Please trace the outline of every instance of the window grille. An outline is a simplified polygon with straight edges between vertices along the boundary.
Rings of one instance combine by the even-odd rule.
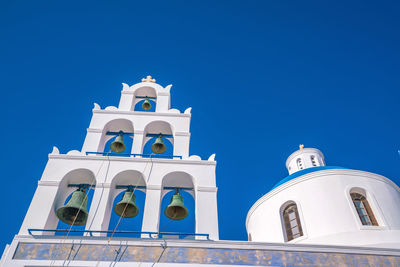
[[[378,226],[378,224],[373,213],[371,208],[366,198],[362,195],[358,193],[351,193],[352,200],[355,207],[357,211],[359,217],[363,225],[369,225]]]
[[[288,241],[292,240],[303,235],[302,229],[298,212],[297,207],[297,205],[293,203],[289,205],[284,209],[283,214],[284,224],[286,232],[287,240]]]

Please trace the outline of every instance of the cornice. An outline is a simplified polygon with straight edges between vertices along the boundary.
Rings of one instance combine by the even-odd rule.
[[[58,187],[60,183],[60,181],[48,180],[44,180],[46,181],[39,180],[38,182],[38,186],[53,186]],[[215,187],[207,187],[197,186],[199,187],[195,188],[195,191],[200,192],[217,192],[219,188]],[[106,183],[96,182],[96,188],[111,188],[111,183]],[[153,185],[149,184],[146,186],[146,190],[162,190],[162,189],[161,185]]]
[[[389,179],[383,176],[376,174],[364,171],[357,170],[343,169],[330,169],[326,170],[322,170],[309,173],[303,175],[295,178],[275,188],[263,196],[255,202],[248,212],[245,225],[247,230],[248,221],[254,211],[263,203],[270,198],[288,188],[305,181],[317,178],[334,175],[345,175],[358,176],[376,180],[387,183],[395,188],[400,192],[400,188],[393,182]]]
[[[54,159],[77,160],[98,160],[102,161],[107,160],[119,162],[148,162],[150,161],[154,163],[166,163],[168,164],[173,163],[178,164],[199,165],[216,165],[216,161],[201,160],[201,161],[196,160],[180,159],[172,159],[156,158],[152,158],[126,157],[111,156],[109,157],[103,156],[81,155],[49,154],[49,159]]]
[[[94,128],[87,128],[87,132],[94,133],[102,133],[102,129]],[[175,136],[189,136],[192,134],[189,132],[176,132],[172,134]],[[134,134],[140,135],[145,133],[144,132],[143,130],[142,130],[134,130]]]
[[[156,116],[175,117],[185,117],[190,118],[191,116],[191,114],[179,113],[168,113],[152,112],[132,111],[111,110],[110,110],[93,110],[93,113],[110,114],[119,114],[128,115],[147,116]]]

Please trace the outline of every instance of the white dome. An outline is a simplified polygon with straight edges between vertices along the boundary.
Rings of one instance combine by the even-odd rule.
[[[285,242],[333,245],[372,246],[379,247],[400,248],[400,188],[388,179],[379,175],[362,171],[343,169],[334,169],[327,167],[321,167],[302,175],[298,176],[280,185],[265,195],[255,203],[248,213],[246,223],[247,232],[251,241],[270,242]],[[365,196],[364,203],[369,209],[372,225],[363,225],[359,214],[362,210],[356,209],[353,198],[355,196]],[[288,231],[287,228],[298,227]],[[297,208],[296,212],[291,211]]]

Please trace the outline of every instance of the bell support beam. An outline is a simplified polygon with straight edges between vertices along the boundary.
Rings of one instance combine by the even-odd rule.
[[[142,186],[128,185],[118,185],[114,188],[119,189],[125,189],[132,190],[136,188],[137,189],[146,189],[146,186]]]
[[[172,156],[156,154],[137,154],[123,153],[119,153],[111,152],[113,153],[101,152],[86,152],[86,155],[90,155],[91,154],[107,156],[107,155],[114,156],[129,156],[145,158],[173,158],[182,159],[182,156]]]
[[[168,190],[180,190],[187,191],[191,191],[195,190],[193,188],[183,187],[163,187],[163,189]]]
[[[118,132],[110,132],[112,131],[108,132],[107,131],[106,135],[122,135],[133,136],[134,134],[135,133],[127,132],[120,131]]]
[[[74,187],[84,189],[94,188],[96,187],[95,185],[87,184],[68,184],[68,187]]]
[[[140,96],[136,96],[136,98],[141,99],[148,99],[155,100],[158,98],[154,97]]]
[[[126,185],[118,185],[117,184],[116,189],[135,189],[133,188],[140,189],[146,189],[146,186],[142,186]],[[183,187],[163,187],[164,190],[180,190],[187,191],[191,191],[195,190],[193,188]]]
[[[146,133],[146,137],[157,137],[161,136],[167,138],[173,138],[173,135],[158,133],[159,134],[153,133],[148,133],[147,135]]]

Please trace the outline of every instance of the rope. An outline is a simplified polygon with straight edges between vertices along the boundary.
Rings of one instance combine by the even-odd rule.
[[[101,169],[106,161],[103,161],[98,170],[93,181],[90,185],[87,194],[85,194],[85,197],[80,206],[78,211],[75,216],[73,221],[67,232],[63,237],[61,251],[64,249],[65,240],[67,239],[72,228],[73,227],[79,213],[83,206],[83,205],[88,198],[88,194],[96,182],[96,178],[98,175]],[[111,152],[108,152],[106,156],[107,156],[108,165],[105,179],[107,178],[109,168],[110,164],[109,153]],[[54,266],[55,260],[54,258],[51,262],[50,267]],[[63,264],[64,266],[65,261],[68,259],[69,255],[68,255]]]
[[[115,232],[121,222],[124,217],[120,216],[119,220],[118,220],[117,224],[111,234],[108,240],[108,244],[109,243]],[[124,207],[122,214],[124,214],[128,205],[128,204],[132,199],[134,195],[135,190],[136,190],[138,185],[136,184],[133,190],[133,192],[130,197],[129,200]],[[146,181],[146,185],[148,183],[152,170],[152,166],[151,168],[148,177]],[[148,165],[148,162],[146,162],[146,164],[144,168],[143,173],[145,173],[145,171]],[[150,156],[150,160],[152,164],[151,167],[153,164],[153,162],[151,157],[153,154],[153,152]]]
[[[112,266],[116,266],[116,265],[122,258],[124,254],[128,248],[128,241],[126,241],[125,248],[121,254],[121,255],[118,260],[113,260],[115,261],[111,262],[109,266],[111,267]],[[117,259],[120,251],[120,249],[119,249],[118,253],[115,259]],[[121,240],[121,244],[120,248],[122,247],[122,242]],[[141,263],[139,266],[140,267]]]
[[[116,225],[107,241],[107,245],[105,249],[106,249],[110,246],[110,242],[113,236],[119,225],[124,217],[120,216],[120,217]],[[124,214],[128,205],[128,204],[131,200],[138,185],[136,184],[130,197],[124,208],[122,213],[120,214]],[[151,167],[149,173],[146,183],[147,184],[150,178],[152,171],[153,167],[153,163],[152,156],[154,153],[151,153],[150,156]],[[144,168],[142,173],[145,173],[147,167],[149,162],[146,162],[146,164]],[[96,265],[96,267],[98,267],[100,262],[99,260]],[[122,257],[121,255],[120,259],[120,261]],[[112,264],[115,260],[111,262]]]
[[[166,240],[162,240],[165,242],[163,243],[161,243],[161,245],[163,249],[158,258],[157,261],[153,262],[152,266],[150,267],[154,267],[154,266],[157,262],[158,264],[160,260],[164,253],[167,248],[167,244]]]
[[[128,244],[126,244],[126,246],[121,256],[118,255],[121,251],[121,246],[120,248],[117,252],[117,254],[115,258],[110,264],[110,266],[114,266],[122,259],[123,255],[127,249],[128,248]],[[122,221],[123,217],[121,215],[116,225],[107,241],[107,245],[105,249],[106,249],[110,246],[110,242],[117,229]],[[167,243],[165,239],[164,241],[163,239],[164,243],[160,245],[163,247],[163,250],[157,260],[157,261],[153,262],[152,267],[157,263],[159,262],[167,247]],[[121,214],[124,214],[129,203],[133,197],[134,193],[137,188],[138,184],[136,184],[129,200],[124,207],[124,208]],[[153,152],[150,156],[151,167],[149,173],[146,183],[147,184],[150,178],[152,171],[154,162],[153,162],[152,158]],[[170,219],[170,220],[158,233],[162,232],[169,224],[173,221],[177,214],[175,211],[173,218]],[[105,179],[106,180],[110,163],[109,156],[107,153],[108,164],[109,162],[108,166]],[[147,162],[143,170],[144,174],[147,167],[149,162]],[[73,224],[74,224],[75,220],[74,220],[67,234],[68,234],[71,229]],[[69,256],[70,255],[68,255],[63,264],[64,265],[67,260],[68,260]],[[95,266],[99,266],[100,261],[99,260]],[[101,166],[97,174],[98,174],[102,166]],[[91,223],[90,227],[92,225],[93,221],[93,219]],[[102,192],[103,194],[104,189],[104,187]],[[78,211],[77,215],[80,212]],[[98,204],[97,209],[99,205],[100,204]],[[97,214],[97,210],[96,208],[96,212]]]

